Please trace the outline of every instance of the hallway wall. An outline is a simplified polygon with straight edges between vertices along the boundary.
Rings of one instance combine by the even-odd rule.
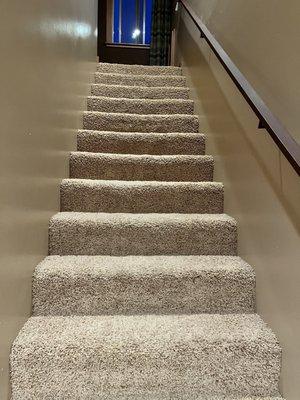
[[[279,0],[254,0],[250,1],[232,0],[189,0],[194,9],[217,38],[233,60],[246,76],[249,81],[256,89],[260,95],[293,135],[300,142],[300,118],[299,114],[300,102],[300,80],[298,79],[300,67],[300,55],[299,48],[300,26],[299,22],[300,8],[300,2],[296,0],[283,1]]]
[[[47,0],[43,1],[33,0],[22,1],[12,0],[2,0],[0,4],[0,52],[1,56],[0,71],[0,135],[1,139],[0,153],[1,195],[0,252],[1,256],[0,277],[0,400],[8,400],[8,357],[11,344],[17,333],[30,314],[31,308],[31,280],[33,271],[37,263],[47,254],[48,248],[47,236],[49,219],[59,208],[59,183],[62,178],[68,176],[68,159],[69,151],[75,148],[75,130],[82,125],[82,111],[85,107],[85,98],[89,91],[92,74],[96,67],[96,31],[97,0]]]
[[[275,332],[283,348],[283,366],[281,387],[286,400],[298,400],[300,390],[300,349],[299,345],[300,329],[300,293],[299,289],[300,275],[300,206],[300,191],[299,178],[266,132],[257,128],[259,122],[205,42],[199,38],[199,32],[189,18],[184,12],[178,35],[177,62],[181,64],[192,88],[191,95],[195,99],[197,112],[200,117],[201,130],[207,135],[207,153],[215,156],[215,180],[225,182],[225,212],[237,218],[239,229],[239,254],[255,268],[257,279],[257,297],[258,311]],[[234,14],[239,10],[242,18],[246,15],[237,5],[238,1],[232,1],[232,7],[238,7],[232,11],[228,1],[194,1],[194,6],[198,6],[199,14],[205,13],[206,19],[213,18],[217,13],[218,29],[214,30],[216,22],[210,21],[210,29],[219,36],[224,32],[224,47],[243,70],[246,64],[246,73],[255,64],[254,70],[261,74],[261,81],[278,95],[267,97],[271,105],[279,104],[276,75],[271,71],[265,83],[266,71],[262,71],[258,55],[254,56],[254,44],[251,50],[253,58],[250,64],[244,56],[249,46],[244,48],[244,38],[251,22],[253,31],[255,27],[251,21],[243,26],[237,18],[236,39],[228,46],[226,27],[231,24],[226,20],[228,14]],[[296,87],[299,83],[299,75],[289,76],[284,71],[284,78],[297,81]],[[295,107],[293,90],[286,103]],[[256,1],[242,4],[251,16],[249,8],[250,4],[255,8]],[[278,50],[272,47],[269,52],[271,60]],[[262,46],[253,34],[252,40],[257,44],[258,49]],[[259,81],[254,81],[254,87],[261,87]],[[292,121],[287,113],[285,122]],[[286,98],[290,93],[282,93],[282,98]],[[221,3],[227,6],[230,10],[225,10]],[[279,109],[274,107],[275,113]],[[274,6],[279,4],[275,1]]]

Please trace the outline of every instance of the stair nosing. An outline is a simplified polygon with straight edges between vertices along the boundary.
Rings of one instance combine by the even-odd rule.
[[[129,158],[131,157],[136,159],[141,158],[164,159],[162,158],[169,159],[173,159],[177,158],[184,159],[194,159],[213,160],[213,156],[205,154],[152,154],[118,153],[103,153],[97,152],[77,151],[70,152],[71,157],[82,155],[85,155],[89,157],[95,157],[125,158]]]
[[[184,80],[187,78],[183,75],[172,75],[162,74],[164,75],[159,74],[155,75],[156,74],[151,75],[147,74],[130,74],[114,72],[104,72],[96,70],[96,71],[93,73],[98,75],[115,76],[124,76],[128,77],[128,76],[134,79],[135,78],[142,78],[146,77],[146,78],[150,77],[151,79],[162,78],[174,78],[180,80]]]
[[[140,89],[145,89],[150,90],[148,89],[155,90],[166,90],[170,89],[183,91],[190,92],[190,91],[189,87],[185,86],[180,87],[176,86],[139,86],[121,85],[111,84],[96,83],[92,83],[91,85],[92,87],[97,86],[108,87],[112,87],[123,88],[123,87],[131,89],[131,90],[135,88]]]
[[[132,98],[114,97],[110,97],[101,95],[97,96],[93,95],[90,95],[86,97],[89,99],[93,99],[97,100],[99,99],[104,100],[115,101],[113,100],[122,101],[136,102],[155,103],[164,103],[164,102],[168,103],[172,102],[173,103],[178,103],[195,104],[194,100],[182,98],[182,99],[178,98],[172,99],[164,98],[160,99],[154,98],[156,99],[140,98]],[[111,86],[113,85],[109,85],[107,86]],[[89,110],[84,110],[87,111]]]
[[[83,182],[90,183],[94,185],[108,183],[112,185],[115,183],[119,183],[125,185],[127,184],[131,186],[136,185],[151,185],[155,186],[159,185],[168,186],[185,186],[189,185],[196,186],[216,186],[224,189],[224,183],[217,181],[196,181],[198,182],[192,181],[147,181],[137,180],[133,181],[125,180],[120,180],[116,179],[114,180],[100,179],[78,178],[65,178],[61,180],[61,184],[68,183]]]
[[[163,137],[164,136],[168,136],[171,138],[177,135],[181,137],[187,137],[185,136],[205,138],[207,136],[203,133],[199,132],[145,132],[131,131],[133,132],[125,131],[110,131],[104,130],[82,129],[78,129],[77,132],[79,134],[84,134],[82,133],[97,135],[111,135],[113,136],[114,134],[119,135],[117,134],[122,135],[127,136],[125,135],[147,136],[152,137],[159,136]]]
[[[123,116],[129,118],[146,118],[165,119],[178,118],[191,119],[198,120],[199,118],[197,115],[193,114],[179,114],[175,113],[167,114],[138,114],[130,113],[132,114],[121,112],[122,113],[114,112],[109,112],[93,110],[83,111],[84,116],[85,115],[111,115],[112,117]]]

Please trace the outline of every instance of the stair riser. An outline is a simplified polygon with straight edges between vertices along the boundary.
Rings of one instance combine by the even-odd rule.
[[[130,181],[134,180],[143,181],[189,181],[193,182],[202,181],[211,181],[213,177],[213,160],[209,157],[186,158],[179,160],[172,158],[167,159],[158,157],[155,159],[148,157],[134,157],[118,156],[112,157],[109,155],[95,155],[95,153],[83,153],[79,154],[73,153],[70,158],[70,177],[74,178],[112,180],[125,180]]]
[[[177,67],[166,67],[168,68],[154,66],[148,67],[150,66],[130,65],[124,65],[120,64],[116,65],[108,64],[99,64],[97,67],[97,71],[103,73],[110,73],[123,74],[128,75],[126,74],[139,75],[167,75],[182,76],[182,70]]]
[[[118,98],[143,99],[189,99],[189,92],[188,88],[165,88],[167,87],[160,88],[136,87],[112,85],[99,85],[96,84],[91,86],[91,92],[92,96],[100,96]]]
[[[236,255],[237,243],[237,233],[236,226],[225,222],[210,223],[184,220],[165,223],[154,222],[150,220],[143,222],[133,221],[116,216],[114,220],[110,218],[99,222],[82,219],[74,221],[57,220],[53,219],[50,224],[49,243],[51,255],[113,255],[117,256],[128,255],[165,255],[169,254],[180,255]]]
[[[242,275],[225,276],[222,272],[213,272],[208,273],[178,276],[166,275],[151,275],[142,277],[132,276],[120,276],[108,277],[104,274],[100,276],[91,275],[79,276],[55,275],[51,274],[47,279],[36,276],[33,281],[33,309],[34,315],[91,315],[114,314],[133,314],[150,313],[169,314],[176,313],[180,314],[201,313],[254,313],[254,281]]]
[[[186,334],[190,342],[184,341],[182,330],[177,343],[174,331],[166,332],[162,321],[158,327],[165,332],[159,344],[156,336],[147,336],[145,343],[139,339],[141,326],[132,324],[129,329],[125,325],[126,335],[122,334],[123,325],[118,325],[117,330],[111,331],[116,325],[107,316],[106,327],[91,326],[87,318],[79,323],[75,319],[73,323],[79,325],[69,333],[77,334],[75,338],[65,343],[69,327],[57,332],[59,339],[50,337],[50,343],[44,339],[41,345],[37,339],[27,344],[27,349],[17,343],[14,345],[11,359],[12,371],[12,400],[29,399],[71,400],[94,399],[156,399],[169,400],[172,392],[172,399],[179,400],[204,399],[222,399],[228,397],[239,399],[251,396],[277,395],[281,353],[278,347],[271,342],[265,342],[259,337],[255,340],[249,340],[247,336],[237,341],[231,340],[203,340],[203,337],[189,337],[188,326]],[[91,339],[86,343],[86,335],[90,335]],[[152,334],[157,334],[155,327]],[[101,334],[96,333],[101,328]]]
[[[134,133],[104,132],[90,131],[80,131],[77,136],[77,145],[78,151],[84,152],[107,153],[132,154],[167,155],[177,155],[181,154],[192,155],[203,155],[205,152],[205,139],[204,135],[198,134],[165,134],[143,133],[144,134]]]
[[[127,114],[86,112],[83,119],[83,129],[104,131],[137,132],[191,132],[191,133],[199,131],[199,122],[197,116],[180,116],[176,115],[168,116],[161,116]]]
[[[116,85],[131,86],[157,87],[164,87],[162,86],[171,87],[182,87],[186,86],[186,81],[185,77],[180,76],[176,77],[172,76],[154,76],[132,75],[111,74],[101,73],[95,73],[95,83],[98,84]]]
[[[152,355],[157,359],[145,362],[146,356],[133,356],[126,362],[118,362],[118,367],[111,368],[114,364],[114,356],[104,359],[95,355],[104,351],[101,346],[95,354],[90,351],[78,351],[77,348],[64,350],[69,354],[66,363],[55,350],[48,354],[36,354],[32,356],[36,369],[28,367],[28,359],[24,356],[24,361],[17,360],[25,374],[12,374],[13,386],[12,400],[32,399],[67,400],[88,400],[92,399],[135,400],[145,399],[154,400],[169,400],[172,392],[172,400],[226,400],[226,394],[232,390],[238,390],[239,396],[233,397],[228,395],[228,400],[251,400],[253,391],[264,400],[273,400],[265,397],[265,386],[274,395],[278,395],[275,380],[279,377],[266,372],[262,375],[260,370],[266,366],[262,359],[265,355],[255,349],[233,349],[229,351],[220,347],[209,349],[210,357],[204,349],[203,355],[194,355],[188,352],[189,360],[180,358],[180,367],[177,359],[173,359],[173,364],[168,370],[163,362],[158,362],[162,355],[156,352]],[[243,365],[245,356],[247,365],[252,363],[252,368],[248,367],[243,373],[239,371],[238,365]],[[87,374],[82,372],[82,363],[92,365]],[[47,381],[51,379],[51,388],[44,385],[46,375]],[[196,358],[210,358],[205,362],[201,363]],[[218,376],[222,376],[222,382],[215,384]],[[272,357],[268,356],[265,362],[273,362]],[[220,359],[224,368],[217,368]],[[65,365],[64,369],[60,368],[63,362]],[[252,400],[261,400],[257,396]],[[279,362],[279,356],[275,362]],[[30,381],[30,385],[25,384]]]
[[[115,113],[149,114],[156,114],[160,115],[167,114],[188,114],[192,115],[194,111],[194,105],[193,101],[187,100],[176,100],[174,99],[170,101],[128,99],[116,99],[104,97],[89,96],[87,102],[87,107],[88,111],[97,111]]]
[[[96,185],[87,181],[75,181],[70,180],[64,182],[61,186],[61,211],[94,212],[113,212],[136,213],[207,213],[211,214],[223,212],[223,186],[187,185],[161,185],[146,184],[142,185],[116,182],[111,184],[107,182]]]

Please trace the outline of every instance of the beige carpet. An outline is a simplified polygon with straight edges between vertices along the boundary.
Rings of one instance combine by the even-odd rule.
[[[95,96],[89,96],[87,102],[88,111],[97,111],[109,113],[114,113],[112,112],[121,113],[148,114],[193,114],[194,108],[194,104],[192,100],[184,99],[130,99]]]
[[[99,64],[83,118],[83,129],[77,133],[78,149],[70,154],[70,178],[61,181],[61,212],[52,217],[49,226],[49,256],[38,265],[33,276],[33,315],[24,326],[12,347],[11,358],[12,400],[280,400],[278,385],[281,365],[281,350],[276,337],[256,313],[254,269],[237,256],[237,225],[235,220],[224,213],[224,188],[222,183],[213,181],[214,160],[205,153],[205,136],[200,132],[198,118],[193,114],[194,106],[180,68]]]
[[[160,133],[148,132],[144,133],[136,132],[124,132],[80,130],[77,135],[77,145],[78,151],[85,152],[107,153],[128,154],[168,155],[203,155],[205,152],[205,135],[197,133]]]

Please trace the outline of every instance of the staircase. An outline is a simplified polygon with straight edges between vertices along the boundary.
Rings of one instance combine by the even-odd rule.
[[[51,218],[49,232],[49,256],[37,266],[33,280],[33,315],[24,326],[14,343],[11,354],[12,400],[124,400],[206,400],[279,399],[278,384],[281,360],[281,351],[275,336],[255,312],[255,276],[251,267],[237,255],[237,225],[234,219],[223,213],[223,184],[213,181],[214,158],[205,154],[205,137],[199,133],[199,120],[193,113],[193,106],[181,69],[174,67],[153,67],[99,64],[88,105],[88,111],[84,113],[84,129],[78,132],[78,150],[70,155],[70,179],[63,179],[61,186],[61,212]]]

